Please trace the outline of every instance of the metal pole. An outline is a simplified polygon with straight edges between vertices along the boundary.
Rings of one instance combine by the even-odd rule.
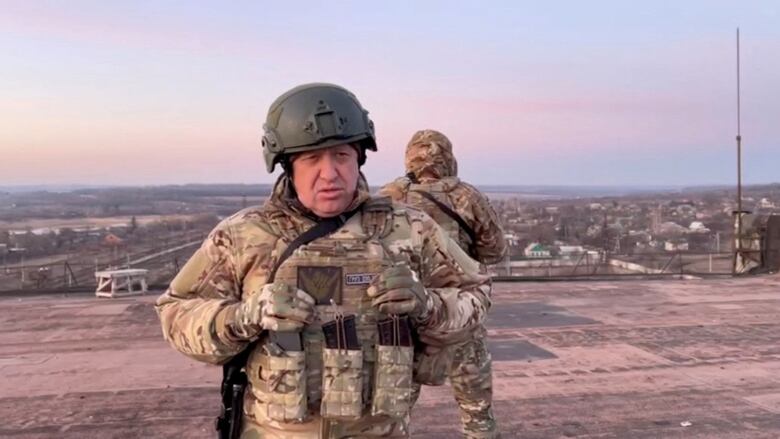
[[[680,267],[680,275],[682,276],[684,273],[684,267],[683,263],[682,254],[678,249],[678,253],[677,254]]]
[[[736,41],[737,53],[737,133],[736,137],[737,145],[737,228],[737,236],[735,252],[741,252],[742,228],[742,175],[741,152],[741,132],[740,75],[740,45],[739,28],[737,28]]]

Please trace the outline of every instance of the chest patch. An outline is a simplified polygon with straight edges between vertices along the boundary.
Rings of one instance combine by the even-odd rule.
[[[371,283],[375,275],[370,273],[356,273],[354,274],[347,274],[345,277],[345,281],[346,285],[365,285]]]
[[[342,268],[331,266],[297,266],[297,286],[315,299],[317,305],[329,305],[331,299],[337,304],[341,304],[342,298]]]

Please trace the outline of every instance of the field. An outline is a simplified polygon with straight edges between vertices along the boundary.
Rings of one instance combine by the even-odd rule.
[[[76,230],[83,230],[100,229],[114,227],[128,227],[134,216],[138,226],[147,225],[154,222],[167,221],[188,221],[193,219],[197,215],[189,214],[184,214],[164,215],[154,214],[152,215],[116,216],[102,217],[80,218],[33,218],[21,221],[17,221],[9,222],[0,220],[0,229],[5,229],[13,233],[23,233],[29,230],[33,233],[39,234],[53,232],[57,233],[61,229],[68,228]]]

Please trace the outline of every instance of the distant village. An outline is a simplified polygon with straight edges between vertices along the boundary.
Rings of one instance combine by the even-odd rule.
[[[496,200],[492,202],[505,228],[506,238],[511,244],[511,260],[558,259],[576,259],[586,255],[595,259],[603,258],[607,255],[646,255],[670,253],[707,254],[727,253],[732,251],[735,222],[735,203],[733,191],[715,191],[703,193],[646,195],[629,197],[613,197],[601,199],[571,199],[531,201],[514,198]],[[761,194],[748,195],[743,198],[743,210],[763,214],[780,212],[780,198],[774,189]]]
[[[95,271],[108,267],[144,266],[159,271],[149,282],[167,282],[210,230],[221,219],[249,205],[262,204],[270,187],[212,187],[206,186],[98,189],[59,193],[39,192],[16,194],[0,192],[0,290],[5,284],[23,288],[57,283],[89,282]],[[721,189],[587,198],[542,198],[513,193],[491,198],[510,245],[509,258],[492,269],[495,274],[522,275],[543,275],[617,273],[630,271],[661,272],[686,268],[703,272],[727,271],[733,246],[735,198],[734,191]],[[780,213],[780,184],[749,188],[743,198],[743,210],[758,213]],[[670,258],[680,256],[675,269]],[[607,270],[592,267],[609,265]]]

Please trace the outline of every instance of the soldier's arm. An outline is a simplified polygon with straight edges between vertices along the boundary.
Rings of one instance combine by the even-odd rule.
[[[418,330],[423,340],[430,344],[447,344],[456,343],[468,337],[471,332],[484,322],[491,304],[491,285],[489,276],[482,270],[479,265],[464,252],[456,242],[449,238],[432,219],[428,218],[422,222],[422,235],[423,239],[421,269],[422,280],[429,294],[428,314],[421,319]]]
[[[176,276],[166,292],[158,298],[155,307],[161,321],[164,336],[173,347],[186,355],[199,361],[218,364],[224,363],[245,348],[249,341],[231,330],[231,324],[236,310],[240,303],[241,291],[239,277],[236,272],[235,241],[224,221],[212,231],[209,236]]]
[[[501,225],[497,214],[486,197],[475,188],[468,186],[472,203],[473,218],[476,219],[472,225],[476,236],[475,248],[478,260],[483,263],[488,265],[497,263],[501,261],[505,258],[508,251],[508,245]]]

